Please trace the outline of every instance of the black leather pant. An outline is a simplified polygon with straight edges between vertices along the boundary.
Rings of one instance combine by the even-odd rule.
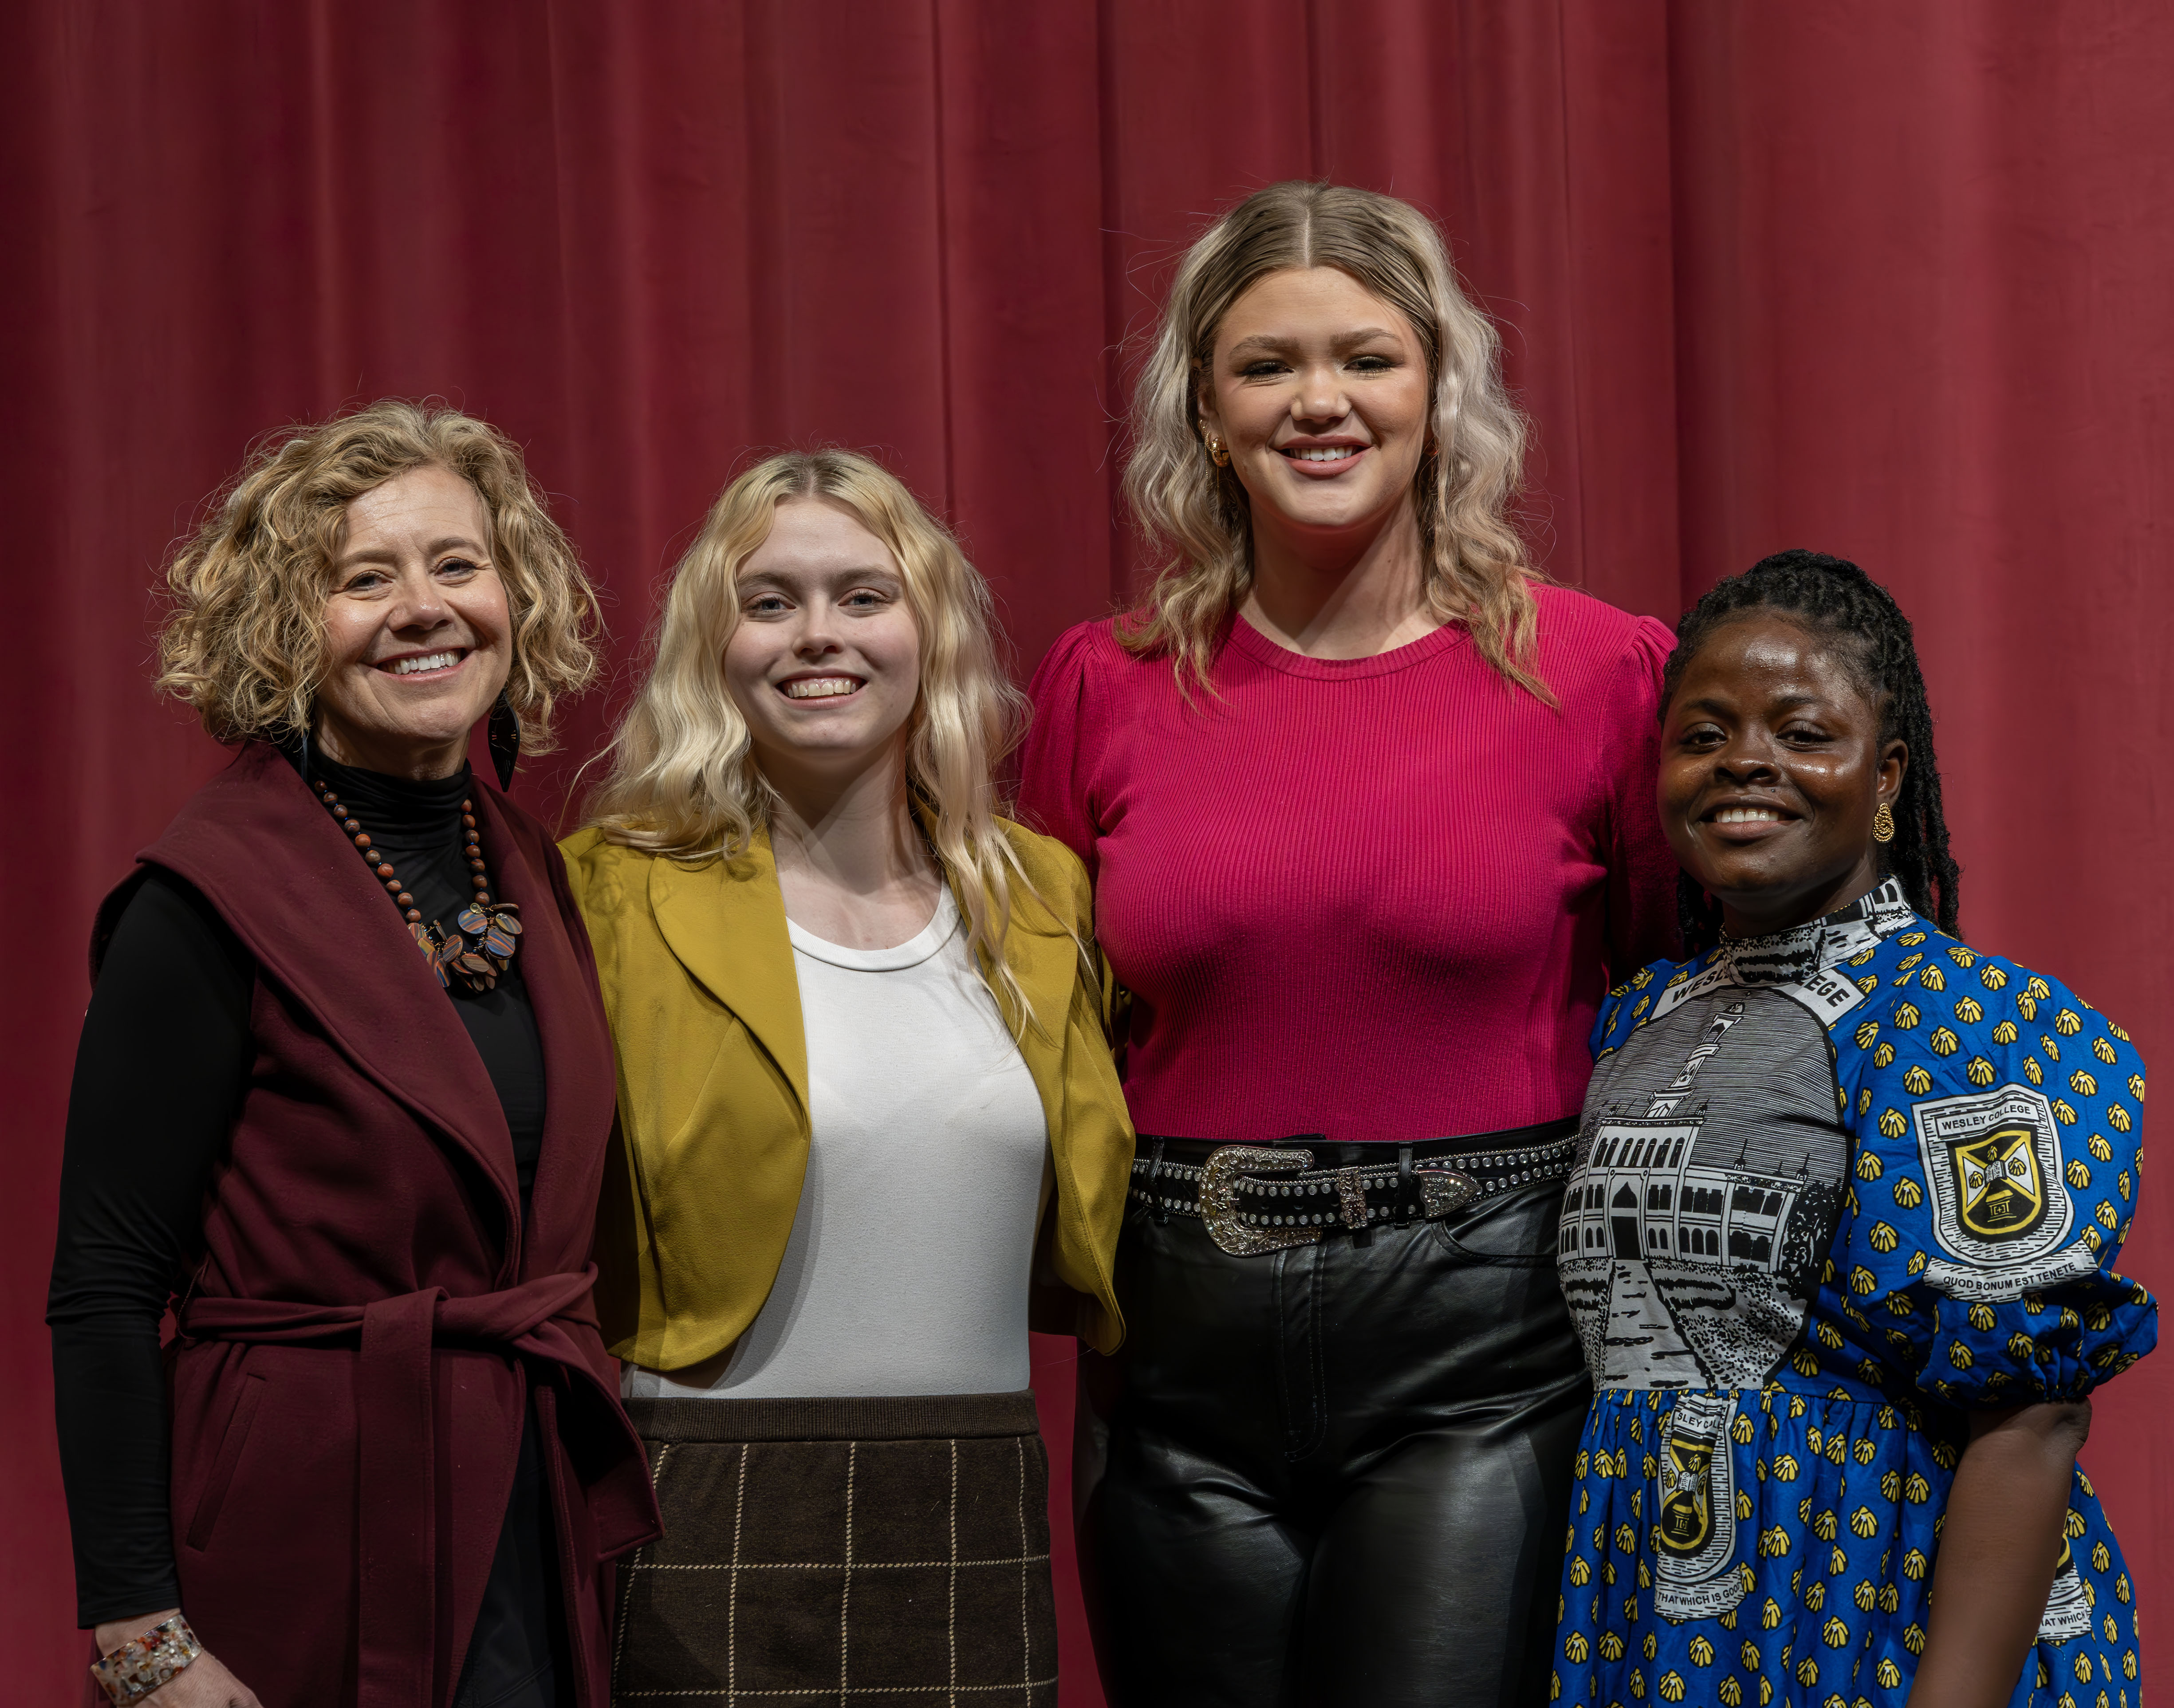
[[[1525,1187],[1436,1222],[1377,1228],[1366,1245],[1338,1230],[1317,1243],[1252,1257],[1225,1255],[1194,1217],[1131,1210],[1120,1246],[1117,1280],[1129,1330],[1103,1478],[1089,1514],[1099,1579],[1105,1683],[1113,1705],[1476,1708],[1546,1702],[1573,1457],[1591,1392],[1579,1346],[1555,1279],[1560,1183]],[[1346,1165],[1375,1152],[1315,1143],[1317,1166]]]

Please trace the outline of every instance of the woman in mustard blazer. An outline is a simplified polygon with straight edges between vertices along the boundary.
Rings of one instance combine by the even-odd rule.
[[[830,451],[774,457],[730,485],[674,578],[651,674],[613,746],[611,773],[564,853],[592,940],[618,1052],[619,1139],[598,1226],[598,1310],[657,1479],[667,1536],[623,1564],[614,1695],[946,1690],[1054,1703],[1056,1665],[1043,1452],[1027,1380],[1029,1318],[1111,1350],[1123,1333],[1110,1276],[1133,1144],[1104,1027],[1085,873],[1067,849],[996,816],[992,770],[1014,736],[1020,702],[995,662],[986,587],[950,538],[893,476],[864,457]]]

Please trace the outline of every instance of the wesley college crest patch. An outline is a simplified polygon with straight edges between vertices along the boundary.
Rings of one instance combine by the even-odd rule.
[[[1709,1473],[1715,1451],[1714,1442],[1671,1435],[1667,1442],[1669,1465],[1661,1506],[1660,1546],[1678,1556],[1695,1555],[1709,1538],[1712,1517]]]
[[[1983,1094],[1923,1101],[1912,1105],[1918,1148],[1932,1200],[1933,1238],[1954,1263],[1936,1262],[1928,1267],[1927,1281],[1960,1299],[2012,1299],[2024,1289],[2090,1273],[2096,1268],[2096,1256],[2080,1240],[2063,1247],[2073,1219],[2069,1196],[2061,1186],[2062,1149],[2050,1100],[2033,1087],[2012,1083]]]
[[[1728,1432],[1736,1411],[1737,1395],[1681,1394],[1663,1424],[1665,1457],[1659,1477],[1654,1610],[1673,1619],[1717,1616],[1738,1604],[1744,1592],[1744,1582],[1735,1565],[1736,1500]]]
[[[1950,1162],[1960,1187],[1958,1218],[1963,1228],[1981,1240],[1997,1241],[2025,1239],[2046,1219],[2048,1212],[2044,1179],[2036,1154],[2034,1129],[2027,1125],[1998,1127],[1979,1138],[1953,1143],[1949,1147]]]

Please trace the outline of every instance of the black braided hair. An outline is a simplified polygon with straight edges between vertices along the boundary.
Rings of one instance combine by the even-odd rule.
[[[1897,828],[1894,840],[1878,848],[1883,871],[1898,878],[1911,905],[1950,935],[1957,929],[1960,871],[1951,855],[1933,744],[1933,726],[1910,623],[1891,595],[1854,563],[1811,550],[1793,549],[1766,557],[1744,573],[1717,583],[1686,613],[1677,626],[1677,645],[1665,668],[1662,698],[1663,716],[1691,659],[1717,630],[1735,619],[1761,610],[1785,616],[1819,636],[1846,640],[1845,661],[1853,677],[1881,706],[1881,741],[1900,738],[1909,750],[1905,777],[1891,810]],[[1721,910],[1687,873],[1679,876],[1679,916],[1687,954],[1695,954],[1717,940]]]

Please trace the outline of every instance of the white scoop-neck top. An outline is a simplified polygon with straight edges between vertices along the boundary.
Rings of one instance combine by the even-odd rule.
[[[1011,1392],[1029,1386],[1028,1292],[1032,1252],[1047,1179],[1048,1132],[1038,1091],[992,995],[967,955],[962,918],[947,888],[927,927],[895,948],[860,950],[831,943],[788,922],[807,1045],[813,1132],[807,1175],[784,1257],[761,1312],[734,1345],[707,1363],[666,1374],[628,1365],[623,1384],[626,1397],[834,1397]]]

